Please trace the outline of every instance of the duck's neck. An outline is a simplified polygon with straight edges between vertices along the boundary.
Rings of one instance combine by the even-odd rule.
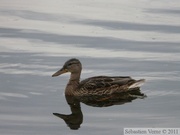
[[[76,72],[78,73],[71,73],[70,77],[69,82],[79,82],[80,78],[81,72]]]
[[[71,73],[69,81],[66,88],[65,93],[67,95],[75,95],[75,91],[77,88],[79,84],[81,72],[77,72],[79,73]]]

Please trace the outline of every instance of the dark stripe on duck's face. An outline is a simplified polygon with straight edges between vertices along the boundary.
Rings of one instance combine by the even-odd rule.
[[[72,63],[68,63],[67,66],[70,66],[75,64],[79,64],[79,62],[70,62]]]

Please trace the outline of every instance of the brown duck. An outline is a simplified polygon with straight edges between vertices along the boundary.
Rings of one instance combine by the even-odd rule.
[[[139,89],[139,88],[145,81],[144,79],[136,80],[132,79],[131,77],[125,76],[97,76],[88,78],[84,80],[80,81],[80,77],[82,68],[82,64],[81,63],[78,59],[74,58],[68,60],[61,69],[52,75],[52,77],[58,76],[65,73],[69,72],[71,73],[70,78],[65,90],[65,95],[72,96],[94,96],[105,95],[109,95],[117,93],[121,93],[128,92],[130,91]]]

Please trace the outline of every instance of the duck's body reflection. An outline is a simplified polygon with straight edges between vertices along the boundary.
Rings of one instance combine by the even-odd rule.
[[[108,107],[114,105],[121,105],[125,103],[132,102],[132,100],[134,100],[138,98],[144,98],[147,96],[145,95],[144,94],[140,92],[140,89],[136,89],[131,91],[119,93],[114,93],[110,95],[103,95],[93,96],[89,96],[75,97],[79,99],[79,101],[87,105],[95,107]]]
[[[87,105],[95,107],[107,107],[115,105],[120,105],[131,102],[136,99],[139,98],[144,98],[147,96],[140,92],[140,89],[136,89],[129,92],[118,93],[110,95],[92,96],[81,96],[83,97],[77,96],[79,97],[74,96],[70,96],[66,95],[66,100],[68,104],[69,105],[71,110],[71,114],[68,114],[52,113],[56,116],[64,120],[66,124],[67,124],[69,128],[74,130],[79,129],[81,124],[82,124],[83,120],[83,114],[81,110],[81,107],[80,102],[81,102]]]

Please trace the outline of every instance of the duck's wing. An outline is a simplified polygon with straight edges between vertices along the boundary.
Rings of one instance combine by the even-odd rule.
[[[88,78],[80,82],[79,87],[78,89],[83,92],[86,93],[88,92],[88,94],[95,94],[99,95],[104,94],[110,94],[116,92],[124,92],[128,90],[129,86],[130,86],[136,82],[137,81],[131,78],[132,77],[124,76],[98,76],[94,77]]]

